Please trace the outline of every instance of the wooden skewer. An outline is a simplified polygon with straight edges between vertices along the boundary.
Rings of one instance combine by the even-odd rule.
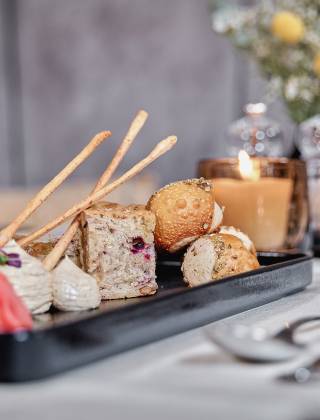
[[[111,131],[103,131],[94,136],[87,146],[70,162],[44,187],[36,195],[26,206],[22,212],[5,228],[0,233],[0,248],[6,245],[6,244],[14,235],[19,228],[33,213],[65,180],[69,176],[75,171],[75,169],[89,157],[101,143],[111,136]]]
[[[100,178],[92,191],[91,195],[99,190],[106,185],[123,159],[146,121],[148,117],[148,113],[144,110],[140,110],[135,117],[130,126],[121,144],[112,160]],[[67,249],[70,243],[78,230],[80,222],[80,216],[78,215],[72,222],[51,251],[43,261],[43,265],[49,272],[56,266],[60,259]]]
[[[65,222],[70,218],[80,213],[98,201],[125,182],[132,178],[139,173],[162,155],[168,152],[176,143],[178,139],[174,136],[171,136],[159,142],[149,155],[148,155],[119,178],[112,183],[106,186],[71,208],[62,215],[58,217],[34,233],[18,241],[21,246],[25,246],[34,240],[44,235]]]

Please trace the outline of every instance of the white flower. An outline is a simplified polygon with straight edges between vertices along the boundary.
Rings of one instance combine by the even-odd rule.
[[[271,102],[276,95],[281,95],[289,106],[291,115],[296,121],[300,121],[315,109],[319,108],[320,86],[320,78],[314,73],[314,58],[320,50],[320,0],[263,0],[248,8],[230,5],[231,2],[220,0],[221,10],[213,14],[213,27],[215,31],[227,35],[236,47],[245,48],[258,64],[264,74],[269,80],[267,97]],[[282,42],[275,38],[270,28],[273,17],[278,11],[289,11],[299,16],[303,22],[305,29],[303,39],[293,47]],[[291,107],[290,102],[298,101],[300,107]]]
[[[307,102],[312,102],[314,98],[314,95],[312,91],[307,89],[302,89],[300,93],[300,95],[301,99],[302,99]]]
[[[212,14],[212,27],[215,32],[222,34],[224,34],[230,31],[242,30],[244,26],[249,20],[253,18],[253,10],[242,7],[242,8],[239,7],[235,8],[229,7],[225,7]]]
[[[269,56],[270,54],[270,47],[269,43],[265,40],[261,39],[261,40],[258,44],[257,42],[253,44],[254,51],[257,57],[260,58],[265,58]],[[258,34],[255,35],[258,36]]]
[[[279,77],[272,77],[269,82],[267,86],[266,102],[270,103],[274,101],[281,93],[283,88],[283,80]]]
[[[294,77],[290,77],[285,87],[285,96],[288,101],[292,101],[296,99],[298,95],[299,91],[299,82],[298,78]]]
[[[226,33],[229,29],[230,28],[230,24],[229,19],[226,18],[225,14],[221,11],[213,14],[212,19],[212,27],[215,32],[222,34]]]

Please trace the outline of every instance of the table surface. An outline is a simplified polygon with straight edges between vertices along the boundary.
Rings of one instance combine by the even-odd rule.
[[[274,365],[254,365],[234,360],[207,341],[203,328],[199,328],[161,341],[50,379],[21,385],[0,385],[0,419],[13,420],[19,419],[28,420],[54,420],[100,418],[126,418],[143,420],[176,418],[192,419],[213,418],[217,419],[274,420],[308,420],[320,418],[320,381],[303,385],[285,384],[276,380],[275,376],[295,364],[299,364],[301,360]],[[306,315],[320,315],[320,260],[314,260],[314,280],[312,285],[304,291],[250,311],[219,321],[219,325],[239,323],[245,325],[263,326],[271,332],[281,328],[287,322]],[[319,326],[309,326],[300,338],[309,341],[309,350],[301,357],[308,361],[320,352],[320,330]]]

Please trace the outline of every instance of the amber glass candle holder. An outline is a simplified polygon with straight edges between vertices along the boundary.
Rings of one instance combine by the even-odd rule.
[[[306,166],[303,161],[280,158],[250,158],[250,162],[255,171],[255,176],[244,175],[238,158],[201,160],[198,167],[198,175],[213,181],[216,200],[218,204],[225,207],[223,224],[236,227],[248,234],[259,251],[275,251],[296,248],[303,242],[308,224],[308,195]]]

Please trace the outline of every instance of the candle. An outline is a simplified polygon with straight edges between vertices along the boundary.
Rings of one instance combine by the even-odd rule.
[[[293,187],[293,182],[290,178],[260,177],[259,159],[250,159],[248,155],[244,152],[239,152],[239,165],[240,179],[224,178],[213,178],[216,200],[220,205],[225,206],[224,220],[224,224],[234,226],[246,233],[253,241],[258,250],[276,250],[284,247],[286,240],[288,231],[289,211]]]

